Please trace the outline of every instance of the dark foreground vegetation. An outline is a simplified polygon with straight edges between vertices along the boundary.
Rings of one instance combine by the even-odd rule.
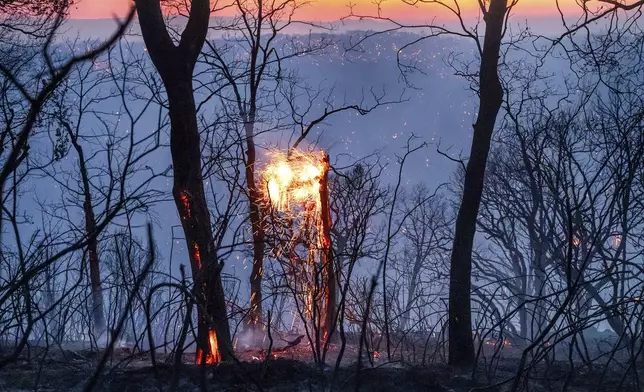
[[[488,392],[508,390],[508,381],[517,373],[517,358],[500,359],[495,366],[494,374],[482,370],[478,371],[474,379],[458,377],[445,365],[419,366],[402,361],[388,362],[379,361],[359,371],[354,364],[342,367],[337,370],[330,368],[321,369],[310,363],[286,358],[240,363],[221,363],[214,365],[184,365],[178,370],[170,364],[160,363],[155,367],[151,366],[149,357],[142,355],[132,356],[126,353],[115,352],[110,369],[98,377],[95,390],[110,392],[159,391],[232,391],[312,392],[333,390],[338,391],[410,392],[414,391],[439,392],[456,392],[475,391]],[[20,359],[0,372],[0,389],[7,392],[30,391],[80,391],[93,376],[97,365],[96,352],[69,352],[59,355],[51,355],[44,361]],[[571,391],[641,391],[631,378],[624,379],[618,370],[603,372],[592,368],[580,367],[571,375],[569,363],[558,361],[534,367],[524,382],[527,389],[538,392],[560,390],[565,386]],[[186,363],[194,359],[185,357]]]

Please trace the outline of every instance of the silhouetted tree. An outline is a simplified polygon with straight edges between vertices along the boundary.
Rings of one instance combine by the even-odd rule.
[[[136,0],[136,4],[143,38],[153,63],[158,71],[166,89],[171,132],[171,151],[174,175],[173,195],[182,224],[189,253],[194,281],[194,291],[199,303],[197,348],[202,357],[196,360],[200,362],[212,355],[209,340],[209,333],[214,328],[221,357],[226,360],[231,358],[233,354],[221,273],[223,262],[218,259],[213,238],[210,214],[206,200],[202,175],[201,147],[193,85],[193,72],[207,35],[210,16],[210,2],[206,0],[192,0],[186,26],[177,45],[168,32],[159,0]]]
[[[479,97],[477,119],[474,125],[472,141],[469,157],[465,170],[463,190],[456,219],[450,266],[449,319],[449,362],[452,367],[465,370],[473,367],[475,358],[472,331],[471,302],[471,277],[473,244],[476,231],[476,223],[484,182],[484,176],[493,133],[497,118],[503,102],[503,91],[498,70],[501,54],[501,44],[506,32],[507,20],[518,0],[494,0],[478,2],[480,13],[485,24],[485,35],[481,41],[478,23],[469,28],[462,9],[464,1],[439,0],[435,1],[421,1],[447,13],[456,18],[457,29],[452,29],[444,25],[434,24],[408,25],[379,15],[375,18],[394,23],[393,29],[414,28],[422,27],[429,29],[429,33],[423,34],[421,40],[442,35],[454,35],[473,40],[480,63],[477,71],[471,70],[461,72],[472,84]],[[417,40],[399,49],[398,54],[410,46],[421,41]]]

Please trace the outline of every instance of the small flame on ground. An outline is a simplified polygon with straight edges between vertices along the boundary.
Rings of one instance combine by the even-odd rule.
[[[206,355],[206,364],[210,364],[217,363],[221,362],[221,355],[219,351],[217,338],[216,334],[213,330],[209,330],[209,337],[210,353]],[[196,364],[201,364],[202,359],[203,355],[203,351],[201,348],[197,348]]]

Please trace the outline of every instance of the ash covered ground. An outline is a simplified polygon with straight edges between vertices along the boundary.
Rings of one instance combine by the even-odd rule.
[[[238,361],[194,366],[194,353],[184,353],[181,366],[175,366],[175,356],[156,353],[153,361],[149,352],[134,352],[129,348],[116,348],[106,355],[105,350],[74,349],[31,346],[12,363],[0,370],[0,390],[9,392],[36,391],[82,391],[93,381],[96,390],[109,392],[152,391],[267,391],[275,392],[300,391],[429,391],[473,391],[510,391],[522,351],[513,347],[505,347],[499,351],[489,345],[482,351],[474,377],[454,374],[441,360],[436,347],[431,347],[438,357],[421,359],[409,350],[388,361],[384,352],[369,352],[363,355],[362,368],[358,370],[357,357],[358,347],[349,343],[345,348],[344,358],[338,366],[336,360],[339,347],[333,346],[329,349],[323,367],[313,363],[311,351],[304,346],[291,347],[276,345],[269,355],[266,349],[250,349],[237,353]],[[636,385],[636,378],[623,376],[623,369],[610,369],[595,363],[594,367],[553,358],[527,369],[519,390],[526,391],[640,391]],[[106,358],[102,372],[97,370]]]

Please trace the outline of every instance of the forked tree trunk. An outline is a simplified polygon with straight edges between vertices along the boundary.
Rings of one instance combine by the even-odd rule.
[[[466,168],[462,199],[457,216],[450,268],[449,309],[449,363],[453,368],[466,370],[471,368],[475,361],[472,331],[471,304],[471,286],[472,252],[477,220],[484,183],[484,178],[491,140],[497,116],[502,105],[503,93],[498,74],[498,65],[504,21],[507,8],[507,0],[492,0],[485,16],[486,29],[481,60],[479,79],[480,83],[480,95],[479,110],[474,129],[470,156]]]
[[[190,16],[178,46],[174,44],[166,29],[159,0],[136,0],[141,29],[148,52],[164,83],[168,98],[171,133],[171,151],[174,175],[173,196],[180,216],[189,254],[194,282],[194,293],[198,303],[198,326],[197,349],[197,362],[213,358],[232,359],[233,353],[223,287],[220,274],[223,264],[218,261],[213,239],[210,216],[203,187],[200,141],[192,81],[195,64],[205,40],[210,16],[210,5],[208,0],[192,0]],[[214,328],[218,353],[211,352],[211,332]]]

